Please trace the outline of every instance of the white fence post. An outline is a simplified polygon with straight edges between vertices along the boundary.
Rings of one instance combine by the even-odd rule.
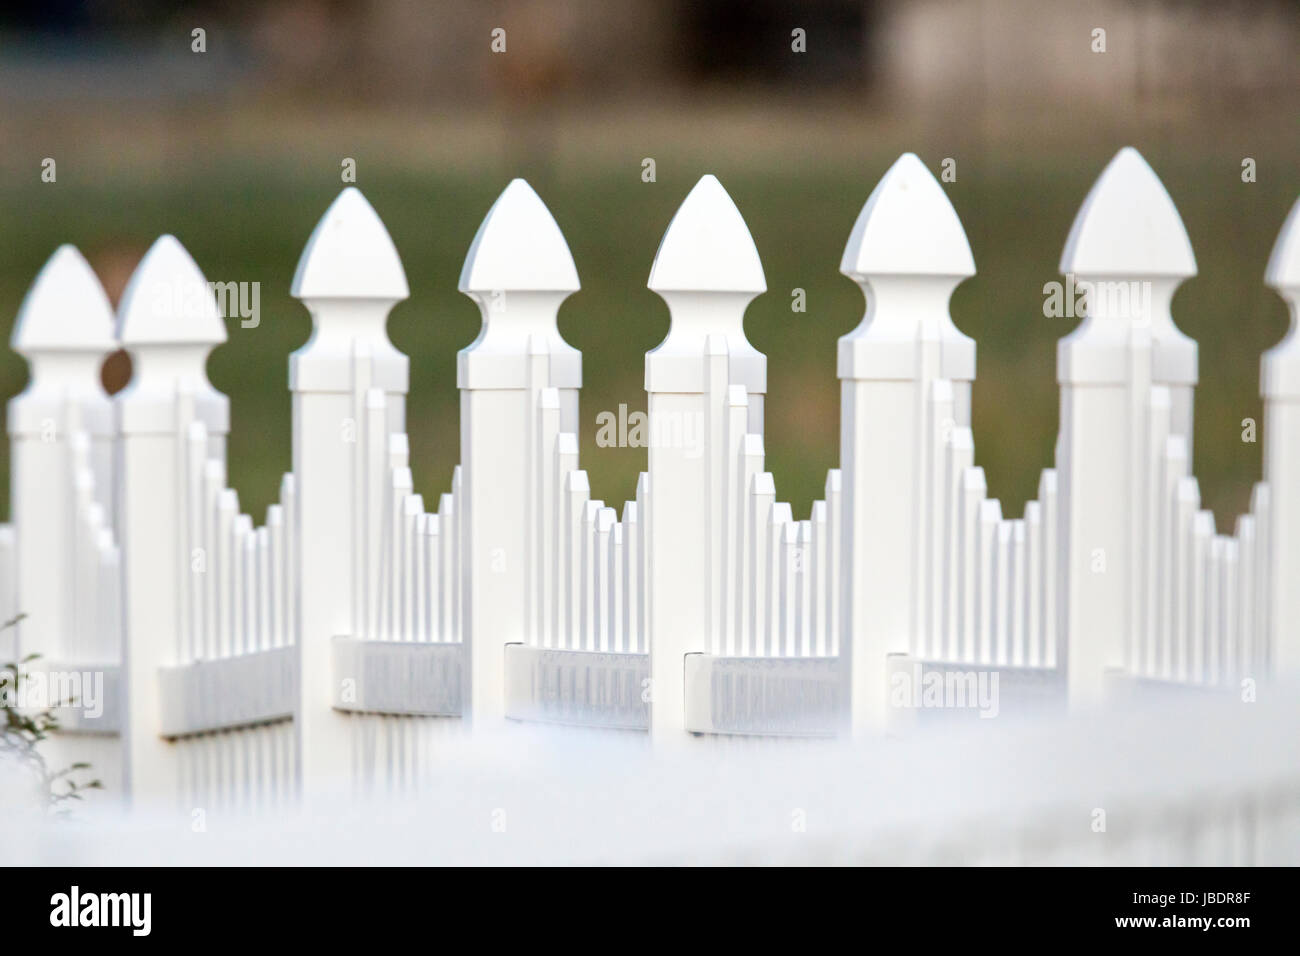
[[[367,432],[355,418],[354,375],[370,375],[369,386],[384,391],[388,433],[404,431],[404,398],[408,385],[408,360],[388,340],[384,326],[390,309],[410,294],[400,259],[389,234],[372,207],[357,189],[348,187],[336,198],[315,228],[301,256],[292,284],[292,295],[301,300],[312,315],[313,335],[290,359],[297,543],[297,603],[298,701],[294,716],[297,786],[341,783],[352,770],[348,718],[334,709],[331,639],[353,633],[354,574],[359,574],[355,523],[367,520],[359,511],[355,485],[367,451],[357,439]]]
[[[1104,691],[1104,671],[1132,664],[1143,652],[1147,641],[1146,570],[1156,543],[1148,525],[1156,518],[1145,505],[1153,475],[1149,451],[1153,374],[1171,386],[1174,432],[1191,426],[1191,390],[1196,378],[1196,345],[1174,329],[1168,306],[1178,285],[1197,271],[1190,243],[1174,204],[1153,171],[1136,151],[1126,147],[1116,155],[1088,194],[1069,234],[1059,268],[1086,292],[1086,317],[1081,325],[1058,343],[1058,381],[1061,389],[1058,467],[1061,477],[1065,664],[1071,705],[1096,705]]]
[[[96,446],[111,452],[112,405],[100,382],[100,368],[106,355],[116,348],[113,310],[91,267],[74,247],[65,244],[51,256],[24,299],[10,343],[31,365],[31,379],[26,389],[8,403],[8,429],[11,441],[11,512],[16,538],[15,611],[28,616],[18,627],[18,655],[38,653],[48,660],[69,654],[77,609],[73,587],[74,477],[68,430],[73,423],[88,429]],[[101,469],[96,468],[96,497],[108,512],[112,507]]]
[[[1295,202],[1280,233],[1267,268],[1266,281],[1288,302],[1291,325],[1284,339],[1265,354],[1262,361],[1262,391],[1265,402],[1265,477],[1270,489],[1270,527],[1268,531],[1271,549],[1267,643],[1273,673],[1290,678],[1300,673],[1300,469],[1300,201]]]
[[[960,400],[954,402],[955,426],[969,424],[969,383],[974,377],[975,344],[954,327],[947,308],[952,291],[976,270],[965,232],[941,185],[914,154],[898,159],[871,193],[853,228],[840,269],[862,287],[867,303],[862,323],[838,341],[838,375],[841,380],[841,463],[844,511],[841,576],[842,606],[840,653],[848,698],[848,726],[855,735],[882,729],[887,715],[886,654],[909,652],[921,625],[916,612],[927,554],[922,511],[943,461],[929,461],[933,430],[925,418],[931,381],[942,377],[960,384]]]
[[[57,250],[43,268],[24,301],[15,324],[11,345],[31,364],[31,383],[9,403],[8,426],[11,442],[11,551],[3,565],[1,620],[26,613],[11,644],[0,636],[13,660],[35,653],[43,658],[36,666],[116,666],[120,649],[99,641],[99,632],[117,628],[102,617],[115,604],[107,593],[98,601],[100,541],[88,540],[87,520],[93,513],[105,517],[97,538],[111,533],[113,504],[111,476],[115,429],[111,400],[101,387],[100,370],[104,357],[116,347],[113,310],[92,269],[75,248],[65,245]],[[49,763],[59,766],[85,761],[105,784],[108,798],[120,797],[121,749],[117,739],[61,733],[47,743]],[[87,508],[88,480],[93,480],[94,504]],[[104,702],[109,711],[121,703],[116,699]]]
[[[724,406],[710,407],[710,396],[726,396],[728,383],[711,381],[720,372],[760,394],[765,391],[765,359],[750,346],[743,334],[744,308],[767,287],[757,251],[740,212],[715,177],[708,175],[699,181],[677,211],[659,246],[648,284],[669,306],[672,322],[667,337],[645,357],[649,415],[649,508],[643,524],[648,543],[648,606],[652,737],[663,740],[682,734],[685,726],[684,655],[708,650],[722,619],[716,608],[721,569],[712,566],[722,526],[719,495],[726,445]],[[750,408],[750,429],[761,422],[761,400]]]
[[[119,338],[132,357],[133,376],[129,386],[115,397],[121,438],[119,496],[124,583],[123,716],[126,786],[133,800],[163,803],[178,798],[180,786],[176,747],[160,737],[160,667],[184,661],[183,636],[187,631],[181,594],[188,593],[189,555],[182,553],[184,525],[179,513],[183,501],[180,463],[188,428],[180,419],[179,394],[194,398],[192,411],[225,408],[225,400],[208,382],[204,366],[213,346],[226,340],[225,327],[208,284],[191,257],[174,237],[167,235],[155,241],[132,277],[121,302]]]
[[[478,230],[460,276],[459,289],[479,305],[483,324],[478,338],[458,354],[458,386],[461,390],[461,441],[464,591],[463,638],[467,646],[462,680],[465,715],[479,729],[501,723],[505,715],[505,644],[524,640],[532,623],[526,597],[534,555],[529,553],[530,531],[538,533],[542,522],[535,506],[537,454],[530,455],[539,427],[540,392],[548,386],[558,389],[562,428],[576,428],[576,401],[581,382],[581,355],[559,336],[556,314],[562,302],[581,286],[568,246],[546,206],[527,183],[517,178],[501,193]],[[530,378],[530,355],[548,369],[541,383]]]

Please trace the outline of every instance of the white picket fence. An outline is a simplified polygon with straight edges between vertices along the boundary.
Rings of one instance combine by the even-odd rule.
[[[951,322],[948,297],[976,269],[963,229],[941,186],[913,154],[901,156],[871,193],[851,233],[840,268],[864,289],[867,314],[840,342],[841,455],[809,517],[797,520],[764,467],[766,360],[743,336],[744,309],[767,285],[744,219],[715,177],[701,179],[665,232],[648,283],[671,308],[670,334],[645,359],[650,460],[631,502],[606,504],[579,467],[581,355],[559,337],[555,313],[579,280],[560,230],[533,189],[515,179],[491,208],[468,253],[459,288],[482,309],[481,334],[459,353],[461,463],[435,509],[413,492],[405,414],[409,361],[386,339],[386,314],[409,293],[397,252],[376,213],[356,189],[345,189],[314,229],[291,288],[313,315],[313,338],[290,358],[294,467],[258,528],[225,478],[229,402],[206,381],[204,362],[226,332],[200,269],[172,236],[160,238],[140,264],[115,318],[92,270],[71,246],[54,253],[22,306],[12,344],[31,364],[31,385],[9,404],[14,525],[0,532],[0,612],[24,612],[17,648],[42,654],[46,668],[103,671],[111,700],[98,721],[71,719],[66,745],[97,735],[96,759],[120,764],[123,788],[139,796],[238,805],[284,801],[315,780],[402,789],[429,777],[442,737],[462,725],[493,728],[510,719],[643,731],[667,743],[694,734],[765,736],[873,735],[905,712],[890,695],[918,669],[957,685],[974,673],[998,674],[1002,713],[1054,703],[1093,708],[1115,695],[1184,687],[1223,689],[1300,671],[1300,500],[1300,202],[1290,211],[1265,276],[1292,307],[1292,331],[1263,358],[1265,477],[1230,537],[1201,509],[1190,456],[1197,345],[1174,327],[1168,303],[1196,263],[1174,203],[1143,158],[1126,148],[1106,168],[1074,221],[1060,269],[1089,288],[1087,319],[1058,346],[1061,422],[1055,460],[1021,518],[1004,517],[976,462],[969,414],[976,345]],[[99,386],[99,363],[119,344],[132,354],[134,380],[111,400]]]

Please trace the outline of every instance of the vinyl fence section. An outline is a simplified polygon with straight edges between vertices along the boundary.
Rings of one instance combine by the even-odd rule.
[[[23,303],[11,344],[31,365],[31,384],[9,404],[13,524],[0,530],[0,612],[24,615],[13,651],[41,654],[36,669],[102,674],[105,708],[95,719],[73,707],[59,746],[91,757],[134,795],[219,806],[275,805],[317,780],[350,780],[356,789],[415,787],[430,774],[445,735],[520,720],[647,732],[662,743],[698,734],[761,736],[871,735],[917,715],[917,688],[969,691],[996,674],[1000,713],[1040,706],[1098,707],[1117,697],[1194,689],[1248,694],[1254,682],[1300,671],[1300,336],[1300,203],[1290,211],[1265,276],[1291,307],[1292,329],[1262,360],[1264,472],[1247,513],[1222,533],[1201,505],[1191,459],[1197,345],[1173,324],[1170,299],[1197,264],[1173,200],[1138,152],[1125,148],[1106,167],[1075,218],[1061,261],[1065,292],[1086,291],[1086,319],[1059,343],[1060,424],[1055,456],[1021,517],[1004,515],[978,464],[970,417],[976,346],[950,319],[948,298],[976,269],[962,225],[938,182],[912,153],[900,157],[871,193],[848,239],[840,269],[863,288],[866,314],[837,346],[842,399],[840,461],[808,515],[795,516],[765,465],[766,360],[744,337],[744,309],[767,288],[760,259],[740,212],[714,176],[701,178],[667,228],[649,277],[673,316],[668,337],[646,356],[648,465],[630,502],[604,501],[579,465],[581,355],[558,334],[556,311],[580,283],[562,232],[526,182],[512,181],[489,211],[468,253],[458,287],[481,307],[482,332],[458,354],[461,462],[438,502],[414,493],[405,411],[410,364],[385,335],[387,312],[409,294],[398,252],[375,211],[354,187],[340,194],[311,235],[291,287],[313,316],[313,337],[289,359],[294,449],[278,502],[256,523],[227,482],[228,400],[206,380],[205,359],[226,337],[214,296],[197,265],[174,237],[162,236],[140,263],[115,317],[94,272],[72,246],[56,251]],[[131,352],[134,379],[111,399],[99,384],[99,363],[118,346]]]

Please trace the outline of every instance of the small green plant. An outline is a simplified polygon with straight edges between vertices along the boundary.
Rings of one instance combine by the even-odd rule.
[[[75,698],[62,702],[50,702],[48,707],[39,710],[21,708],[22,686],[30,677],[25,667],[40,657],[34,653],[16,661],[0,664],[0,707],[3,713],[3,723],[0,727],[0,756],[10,759],[29,772],[34,780],[37,798],[43,810],[60,813],[70,801],[82,799],[85,790],[104,789],[100,780],[79,781],[78,776],[91,767],[87,762],[77,762],[61,770],[51,771],[39,746],[52,733],[60,728],[55,708],[76,704]],[[15,627],[26,615],[21,614],[0,624],[0,634]]]

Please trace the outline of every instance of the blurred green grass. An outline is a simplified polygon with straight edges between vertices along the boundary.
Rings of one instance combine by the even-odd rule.
[[[478,165],[420,167],[377,156],[363,163],[358,183],[391,231],[409,277],[411,298],[391,313],[389,336],[412,359],[408,418],[416,487],[430,501],[447,489],[459,454],[455,353],[478,333],[477,309],[454,289],[463,257],[485,211],[512,176],[525,173],[557,219],[571,247],[583,286],[560,310],[560,332],[585,355],[580,444],[595,496],[617,505],[632,495],[645,451],[596,447],[596,414],[621,404],[644,409],[643,356],[668,330],[668,309],[644,284],[660,237],[678,204],[701,172],[716,172],[747,219],[764,264],[769,289],[746,312],[747,336],[770,359],[766,451],[780,496],[804,516],[838,459],[839,387],[835,374],[835,341],[860,320],[864,304],[858,288],[837,272],[840,253],[860,206],[897,153],[885,142],[869,153],[714,150],[702,136],[690,152],[630,145],[624,157],[560,163],[518,163],[497,155]],[[175,232],[211,280],[261,282],[261,326],[251,330],[228,320],[229,341],[211,356],[209,378],[231,398],[230,480],[258,522],[290,461],[287,355],[310,334],[309,316],[287,293],[298,255],[315,222],[340,188],[337,161],[299,162],[286,150],[258,156],[189,154],[164,172],[119,170],[110,177],[78,174],[65,162],[56,188],[6,177],[0,189],[0,308],[9,328],[26,288],[58,243],[74,242],[98,268],[123,272],[161,232]],[[978,344],[978,376],[972,399],[977,458],[1008,515],[1018,515],[1052,457],[1057,428],[1055,345],[1074,321],[1042,317],[1043,283],[1055,279],[1060,251],[1077,208],[1114,149],[959,152],[958,180],[945,186],[968,232],[979,274],[958,288],[951,305],[955,323]],[[1137,142],[1170,189],[1187,225],[1201,270],[1174,299],[1175,321],[1201,345],[1194,468],[1221,530],[1228,530],[1260,474],[1260,446],[1240,442],[1242,418],[1263,419],[1257,377],[1260,353],[1281,338],[1287,323],[1284,304],[1261,283],[1268,253],[1295,194],[1295,172],[1242,185],[1233,157]],[[23,361],[6,349],[0,355],[0,394],[12,397],[26,381]],[[640,182],[640,157],[650,153],[658,160],[658,182]],[[793,288],[807,290],[807,313],[790,311]],[[8,508],[8,449],[0,477],[0,507]],[[943,154],[921,154],[934,171]]]

